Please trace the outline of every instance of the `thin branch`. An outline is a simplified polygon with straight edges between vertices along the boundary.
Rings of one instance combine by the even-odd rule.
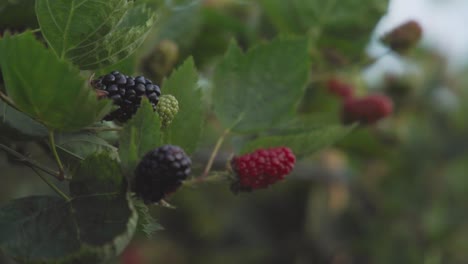
[[[54,133],[51,129],[49,132],[49,142],[51,150],[58,166],[59,170],[59,176],[61,180],[64,180],[65,178],[65,172],[64,167],[59,156],[57,151],[55,142]]]
[[[0,99],[1,99],[11,107],[15,109],[16,110],[20,111],[11,99],[7,95],[0,91]]]
[[[83,130],[91,132],[100,132],[117,131],[121,131],[122,129],[122,127],[87,127],[83,129]]]
[[[0,149],[2,149],[6,152],[14,156],[20,160],[18,161],[20,161],[40,170],[58,179],[59,180],[61,180],[59,172],[53,170],[44,166],[36,161],[33,160],[25,156],[6,146],[7,145],[0,144]]]
[[[67,201],[70,201],[71,199],[69,196],[64,193],[54,184],[41,174],[41,173],[37,168],[33,167],[30,168],[46,183],[46,184],[53,189],[56,193]]]
[[[65,148],[60,146],[61,145],[56,145],[56,148],[59,149],[69,155],[77,159],[82,161],[83,159],[84,161],[84,158],[77,154]]]
[[[215,182],[223,180],[228,179],[229,173],[230,172],[224,171],[220,172],[214,172],[210,175],[202,177],[203,176],[198,177],[194,177],[188,180],[183,181],[183,186],[190,187],[192,187],[200,183],[205,182]]]
[[[206,166],[204,170],[202,175],[200,176],[201,180],[206,177],[207,177],[210,171],[214,161],[226,137],[230,132],[230,129],[226,129],[217,141],[215,146],[213,150]]]

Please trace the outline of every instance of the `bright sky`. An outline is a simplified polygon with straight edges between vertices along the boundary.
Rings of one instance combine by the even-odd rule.
[[[380,22],[376,29],[376,35],[379,36],[405,21],[413,19],[419,22],[423,28],[423,36],[422,45],[436,49],[440,53],[447,57],[451,67],[457,68],[464,65],[468,66],[468,0],[392,0],[389,7],[389,12]],[[386,56],[375,69],[370,70],[369,75],[378,75],[380,71],[384,68],[396,73],[402,72],[406,69],[399,60],[392,56]],[[374,42],[369,48],[369,52],[374,56],[385,53],[386,48]]]

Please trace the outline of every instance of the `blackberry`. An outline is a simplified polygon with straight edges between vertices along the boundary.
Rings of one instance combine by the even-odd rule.
[[[160,101],[156,108],[157,113],[158,113],[162,123],[162,128],[167,128],[171,123],[177,113],[179,109],[179,107],[177,99],[172,95],[164,95],[160,97]]]
[[[274,183],[283,179],[288,174],[291,172],[294,166],[296,159],[291,149],[284,147],[276,147],[278,148],[262,149],[257,150],[252,153],[236,157],[231,160],[231,166],[237,177],[231,188],[234,192],[245,191],[250,191],[262,188],[265,188]]]
[[[104,117],[104,120],[109,121],[116,120],[123,123],[129,120],[136,112],[140,106],[142,97],[146,96],[152,104],[154,109],[156,109],[161,93],[160,87],[152,83],[152,81],[142,76],[132,77],[121,73],[117,71],[114,71],[106,75],[99,77],[91,82],[92,86],[99,90],[106,92],[108,98],[112,99],[115,105],[120,107]]]
[[[135,171],[134,190],[138,197],[142,198],[145,203],[154,203],[159,201],[169,194],[177,190],[177,189],[191,172],[191,160],[180,147],[172,145],[165,145],[148,152],[142,159]]]

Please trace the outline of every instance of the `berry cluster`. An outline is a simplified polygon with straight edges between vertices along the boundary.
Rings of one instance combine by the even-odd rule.
[[[172,95],[162,95],[156,108],[156,110],[160,118],[161,118],[162,128],[165,128],[169,126],[176,115],[179,109],[179,107],[177,99]]]
[[[158,202],[167,195],[177,190],[177,189],[188,176],[191,171],[191,160],[180,147],[171,145],[165,145],[148,152],[142,159],[135,170],[134,189],[137,196],[143,199],[145,203],[153,203]]]
[[[135,114],[141,103],[141,100],[143,96],[147,97],[155,109],[158,103],[161,92],[160,87],[152,83],[152,81],[142,76],[134,77],[125,75],[117,71],[114,71],[109,74],[99,77],[91,82],[92,86],[101,91],[109,98],[113,100],[113,103],[119,107],[119,108],[107,115],[103,120],[110,121],[116,120],[123,123],[130,119]]]
[[[255,151],[255,152],[241,156],[235,157],[231,160],[231,165],[237,177],[236,181],[231,185],[233,192],[244,191],[250,191],[261,188],[265,188],[274,183],[283,179],[286,175],[290,173],[294,166],[296,160],[294,154],[289,148],[283,147],[277,147],[279,148],[261,149]]]
[[[342,120],[344,124],[350,124],[355,122],[359,122],[361,124],[372,124],[385,117],[391,114],[393,110],[393,104],[391,99],[386,96],[382,95],[371,95],[361,98],[354,98],[348,99],[343,103],[342,112]]]

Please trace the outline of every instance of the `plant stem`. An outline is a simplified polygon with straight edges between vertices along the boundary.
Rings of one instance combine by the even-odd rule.
[[[49,132],[49,141],[50,147],[59,169],[59,179],[64,180],[65,178],[65,174],[63,165],[57,151],[55,143],[54,133],[51,129]]]
[[[186,186],[193,186],[202,182],[214,182],[219,181],[225,179],[227,179],[228,172],[224,171],[222,172],[215,172],[210,175],[201,177],[194,177],[188,180],[183,181],[183,185]]]
[[[0,149],[2,149],[6,152],[16,157],[21,161],[27,164],[44,172],[60,180],[59,173],[51,169],[44,166],[33,160],[26,157],[12,149],[6,146],[7,145],[0,144]]]
[[[14,103],[7,95],[0,91],[0,99],[1,99],[11,107],[15,109],[16,110],[20,111],[16,106]]]
[[[70,201],[71,199],[71,198],[60,190],[55,184],[50,181],[40,173],[40,171],[34,167],[31,167],[31,168],[46,184],[53,189],[56,193],[67,201]]]
[[[206,177],[207,177],[210,171],[216,157],[226,137],[230,132],[230,129],[226,129],[217,141],[215,146],[213,150],[206,166],[204,170],[202,175],[198,178],[200,178],[199,181],[201,181]]]
[[[82,130],[84,130],[94,132],[103,132],[116,131],[120,131],[123,129],[120,127],[87,127]]]
[[[75,153],[72,152],[65,148],[60,146],[61,145],[56,145],[56,148],[61,150],[71,156],[77,159],[82,161],[83,159],[84,161],[84,158]]]

